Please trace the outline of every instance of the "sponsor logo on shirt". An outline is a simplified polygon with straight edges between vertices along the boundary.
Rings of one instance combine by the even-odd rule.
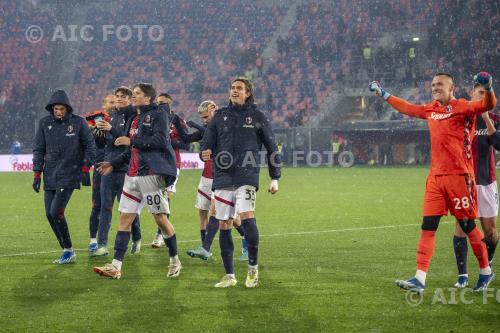
[[[476,136],[480,135],[478,136],[483,135],[487,135],[487,129],[477,129],[475,130],[475,134]]]
[[[430,118],[436,120],[443,120],[451,117],[452,115],[452,113],[440,113],[432,112]]]

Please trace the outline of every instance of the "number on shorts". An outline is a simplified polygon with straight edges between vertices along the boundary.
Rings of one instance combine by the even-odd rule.
[[[161,201],[161,199],[159,195],[157,194],[153,196],[149,195],[146,198],[147,204],[149,205],[153,205],[153,202],[155,205],[159,205]]]
[[[467,197],[460,198],[454,198],[453,200],[455,203],[455,209],[459,210],[463,208],[467,209],[468,208],[470,207],[469,199],[468,197]]]
[[[246,189],[246,195],[245,200],[248,200],[255,201],[255,192],[254,190]]]

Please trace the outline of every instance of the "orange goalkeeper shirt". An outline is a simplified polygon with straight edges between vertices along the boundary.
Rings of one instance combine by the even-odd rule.
[[[427,120],[430,133],[431,143],[431,164],[430,175],[445,175],[469,173],[474,174],[473,161],[471,149],[471,145],[474,134],[474,126],[475,116],[492,109],[496,106],[496,98],[493,92],[491,93],[486,93],[484,99],[479,101],[468,101],[464,99],[451,99],[447,105],[442,105],[436,100],[424,105],[415,105],[408,102],[395,96],[390,96],[387,102],[398,111],[407,115]]]

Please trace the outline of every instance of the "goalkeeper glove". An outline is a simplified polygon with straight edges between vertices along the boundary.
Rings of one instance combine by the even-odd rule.
[[[377,93],[375,94],[384,98],[384,100],[387,100],[391,95],[385,91],[381,85],[378,81],[372,81],[369,86],[369,91]]]
[[[492,87],[492,75],[487,72],[479,72],[479,73],[475,75],[473,79],[474,81],[474,85],[482,85],[487,91],[491,91]]]

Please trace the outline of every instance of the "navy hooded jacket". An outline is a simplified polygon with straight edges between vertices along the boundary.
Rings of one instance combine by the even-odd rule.
[[[90,167],[93,163],[95,156],[96,150],[94,138],[85,119],[79,116],[74,114],[68,97],[62,89],[54,92],[46,108],[50,114],[39,121],[38,128],[35,137],[33,152],[33,171],[38,172],[43,172],[44,190],[71,189],[76,189],[80,188],[80,178],[82,166]],[[56,119],[53,115],[53,105],[64,105],[67,109],[67,114],[62,119]]]
[[[213,169],[214,179],[212,187],[216,189],[239,187],[245,185],[250,185],[259,188],[259,153],[263,146],[266,147],[270,179],[279,179],[281,175],[281,158],[269,122],[264,114],[258,110],[255,104],[247,103],[242,106],[231,104],[217,111],[214,117],[208,125],[201,143],[200,156],[202,151],[208,149],[212,150]]]

